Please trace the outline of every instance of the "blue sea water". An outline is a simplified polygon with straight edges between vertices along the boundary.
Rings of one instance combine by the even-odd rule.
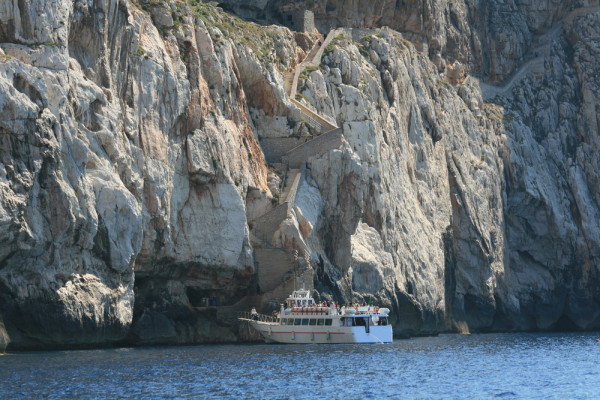
[[[535,399],[600,399],[600,343],[596,341],[600,333],[512,334],[446,335],[395,341],[385,345],[218,345],[136,348],[70,351],[18,352],[0,357],[0,399],[105,398],[117,399],[144,398],[273,399],[465,399],[512,398]]]

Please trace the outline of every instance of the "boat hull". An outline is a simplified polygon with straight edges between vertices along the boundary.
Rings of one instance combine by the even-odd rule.
[[[323,326],[316,330],[309,326],[287,326],[256,321],[250,321],[250,325],[261,334],[265,341],[279,343],[383,343],[391,343],[393,339],[392,334],[392,328],[390,325],[382,326],[370,326],[367,333],[367,328],[363,326],[343,327]]]

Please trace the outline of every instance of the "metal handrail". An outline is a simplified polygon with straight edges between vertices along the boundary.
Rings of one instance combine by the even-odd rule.
[[[269,322],[273,323],[277,322],[277,317],[269,315],[247,312],[249,311],[241,311],[243,312],[238,312],[238,318],[253,319],[257,321],[264,322]],[[252,318],[255,317],[259,319]]]

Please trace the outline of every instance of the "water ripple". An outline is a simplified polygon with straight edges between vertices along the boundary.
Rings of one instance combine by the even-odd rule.
[[[430,399],[498,398],[507,399],[566,398],[579,399],[600,398],[600,369],[597,364],[600,354],[600,343],[595,343],[598,333],[572,334],[513,334],[451,335],[395,341],[388,345],[234,345],[110,349],[83,351],[23,352],[0,358],[0,398],[30,399],[101,398],[131,399],[148,398],[181,399],[193,398],[220,399],[397,399]]]

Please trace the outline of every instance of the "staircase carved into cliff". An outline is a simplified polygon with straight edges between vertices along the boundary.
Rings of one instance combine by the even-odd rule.
[[[585,7],[580,7],[573,10],[558,22],[545,34],[541,37],[540,44],[534,48],[524,57],[524,61],[502,85],[493,85],[481,82],[475,77],[469,76],[467,80],[478,82],[481,89],[483,100],[488,101],[497,96],[505,96],[509,95],[516,84],[520,82],[528,75],[532,73],[539,76],[544,72],[546,57],[549,57],[552,44],[565,23],[571,23],[574,18],[596,12],[600,11],[600,6],[589,6]]]
[[[296,275],[296,262],[294,257],[283,249],[277,247],[273,237],[281,225],[289,216],[294,206],[297,190],[306,167],[306,163],[309,158],[319,156],[333,149],[338,148],[342,143],[342,129],[325,117],[312,110],[295,99],[299,77],[304,68],[310,65],[319,66],[325,48],[337,34],[337,30],[332,30],[320,46],[318,42],[309,52],[305,60],[296,67],[294,71],[287,74],[284,79],[290,100],[301,112],[304,119],[317,135],[305,142],[282,151],[277,146],[277,138],[271,138],[269,142],[271,147],[280,159],[276,161],[283,165],[284,178],[278,205],[253,221],[253,235],[255,242],[255,256],[258,266],[259,285],[262,292],[270,292],[272,297],[274,294],[288,296],[281,290],[289,290],[290,283]],[[282,142],[281,147],[286,145],[288,138],[279,138]]]

